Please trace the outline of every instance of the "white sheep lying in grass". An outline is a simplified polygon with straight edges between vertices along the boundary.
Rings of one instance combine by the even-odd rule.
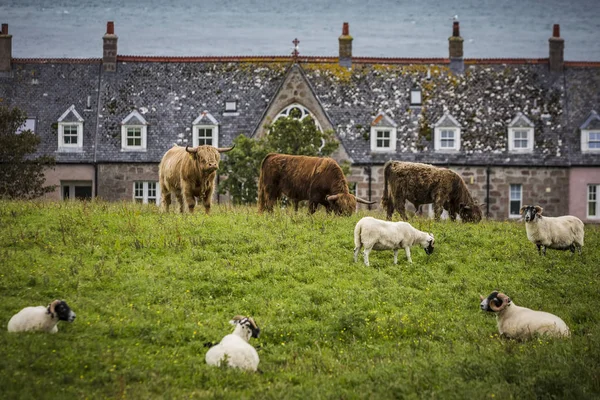
[[[539,206],[524,206],[520,209],[520,213],[524,218],[528,240],[537,245],[539,254],[546,255],[546,247],[561,250],[570,250],[573,254],[576,248],[581,256],[584,240],[584,224],[580,219],[574,216],[548,217],[542,215],[543,209]]]
[[[406,222],[393,222],[376,219],[372,217],[364,217],[356,224],[354,232],[354,262],[357,262],[358,253],[363,245],[364,247],[364,264],[369,267],[369,254],[372,249],[377,250],[394,250],[394,264],[397,264],[398,251],[401,247],[405,250],[408,262],[412,263],[410,251],[410,247],[416,245],[421,245],[429,256],[434,250],[434,238],[433,234],[420,231],[416,229]]]
[[[13,316],[8,323],[8,332],[40,331],[54,333],[58,331],[57,325],[59,321],[64,321],[73,322],[76,317],[76,315],[69,307],[65,301],[59,300],[55,300],[46,307],[42,306],[32,307],[26,307]]]
[[[560,318],[550,313],[532,310],[524,307],[520,307],[513,303],[509,297],[502,293],[494,291],[486,298],[480,296],[481,301],[480,306],[482,310],[496,313],[498,329],[500,334],[513,339],[528,339],[535,335],[546,335],[556,337],[568,337],[570,334],[569,329],[564,321]]]
[[[229,322],[235,326],[233,333],[225,336],[219,343],[208,350],[205,357],[207,364],[212,365],[220,366],[222,361],[226,358],[228,366],[247,370],[256,371],[259,363],[259,357],[257,351],[248,342],[251,337],[258,338],[260,331],[252,318],[237,315]]]

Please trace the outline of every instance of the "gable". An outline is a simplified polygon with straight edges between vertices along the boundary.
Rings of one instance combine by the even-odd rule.
[[[286,76],[259,122],[252,135],[259,138],[265,134],[265,126],[275,120],[278,114],[287,107],[295,103],[297,103],[309,110],[316,120],[316,122],[326,131],[334,128],[321,103],[315,94],[300,66],[294,64],[288,71]]]
[[[123,125],[148,125],[146,121],[140,113],[136,110],[134,110],[120,123]]]
[[[218,125],[218,121],[207,111],[203,111],[193,122],[193,125]]]
[[[586,120],[580,127],[581,130],[596,130],[600,129],[600,116],[595,112],[597,111],[592,110],[589,116]]]
[[[452,116],[451,115],[446,113],[434,124],[434,127],[439,128],[445,127],[446,128],[459,128],[461,127],[457,120]]]
[[[397,124],[388,116],[383,112],[380,112],[375,118],[371,124],[372,127],[391,128],[396,128]]]
[[[58,120],[58,122],[75,122],[79,123],[84,122],[83,118],[77,112],[74,105],[72,105],[64,112]]]
[[[523,114],[520,111],[517,115],[511,122],[508,126],[510,128],[533,128],[534,124]]]

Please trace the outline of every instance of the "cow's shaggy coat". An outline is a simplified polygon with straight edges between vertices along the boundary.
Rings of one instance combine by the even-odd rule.
[[[278,199],[284,195],[293,202],[296,208],[299,201],[308,200],[310,214],[314,213],[319,204],[324,206],[327,211],[342,215],[350,215],[355,211],[357,202],[365,204],[375,204],[350,194],[347,182],[343,172],[339,165],[332,159],[307,156],[301,156],[270,153],[262,160],[259,182],[259,212],[272,211]]]
[[[574,253],[576,248],[581,256],[584,240],[584,224],[580,219],[574,216],[568,216],[552,217],[542,216],[543,208],[539,206],[530,206],[526,205],[520,209],[520,213],[524,218],[528,240],[536,245],[538,249],[538,253],[546,255],[546,247],[561,250],[569,250]]]
[[[405,208],[406,199],[413,204],[418,211],[420,205],[433,203],[435,218],[439,220],[444,208],[448,211],[450,218],[454,221],[458,214],[464,222],[479,222],[482,217],[480,207],[472,197],[462,178],[456,173],[448,169],[435,167],[427,164],[395,161],[388,161],[384,167],[384,191],[381,202],[382,206],[386,211],[387,219],[391,219],[394,210],[398,211],[403,219],[407,219]]]
[[[546,335],[556,337],[568,337],[570,333],[569,329],[564,321],[557,316],[547,312],[532,310],[524,307],[520,307],[513,303],[509,297],[502,293],[494,291],[486,298],[480,296],[481,301],[480,306],[483,311],[492,312],[496,313],[499,333],[504,336],[515,339],[528,339],[536,335]]]
[[[256,371],[259,363],[259,356],[255,349],[248,342],[251,337],[258,338],[260,330],[252,318],[241,316],[236,316],[229,322],[235,326],[233,333],[227,335],[216,345],[210,348],[206,354],[205,359],[208,365],[220,366],[225,359],[228,366],[247,370]]]
[[[206,145],[190,148],[175,145],[166,152],[159,165],[159,180],[161,192],[162,209],[168,212],[171,201],[171,194],[175,195],[179,204],[182,214],[186,209],[193,213],[196,203],[196,198],[203,203],[206,213],[210,211],[214,187],[214,183],[220,159],[220,153],[229,151],[234,148],[217,148]]]
[[[9,332],[41,331],[43,332],[56,333],[58,330],[57,325],[59,321],[64,321],[73,322],[76,317],[76,315],[69,307],[65,301],[60,300],[56,300],[47,306],[27,307],[21,310],[10,319],[7,327]]]

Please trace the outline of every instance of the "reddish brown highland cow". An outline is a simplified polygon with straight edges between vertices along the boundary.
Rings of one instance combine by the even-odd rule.
[[[394,210],[398,211],[403,219],[406,220],[405,201],[411,202],[418,211],[420,205],[433,203],[435,218],[439,220],[444,208],[448,211],[451,220],[455,220],[458,214],[464,222],[479,222],[483,217],[479,206],[469,192],[462,178],[456,173],[448,169],[435,167],[427,164],[395,161],[388,161],[384,167],[384,191],[381,202],[382,206],[387,211],[387,219],[391,220]]]
[[[167,212],[171,203],[171,193],[175,194],[182,214],[186,208],[192,213],[196,204],[196,198],[203,203],[206,213],[209,213],[214,189],[214,182],[220,159],[220,153],[230,151],[234,147],[224,148],[217,148],[207,145],[190,148],[175,145],[165,153],[159,165],[159,180],[161,192],[162,209]]]
[[[319,204],[324,206],[327,212],[333,212],[339,215],[350,215],[355,211],[357,202],[365,204],[375,204],[350,194],[347,182],[343,172],[339,165],[331,158],[324,158],[270,153],[262,160],[259,182],[259,212],[271,211],[279,198],[284,195],[294,203],[296,210],[299,201],[308,200],[309,206],[309,213],[314,213]]]

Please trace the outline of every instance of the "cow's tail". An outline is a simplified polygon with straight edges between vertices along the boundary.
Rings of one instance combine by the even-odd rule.
[[[384,168],[384,184],[383,193],[381,201],[381,205],[384,210],[387,210],[389,203],[393,200],[390,198],[390,194],[391,188],[388,186],[390,185],[391,177],[392,160],[390,160],[385,163]]]
[[[265,181],[266,178],[265,173],[265,166],[267,159],[271,157],[274,153],[270,153],[264,157],[261,163],[259,179],[258,192],[258,211],[261,212],[265,211],[269,197],[267,190],[267,184]]]

